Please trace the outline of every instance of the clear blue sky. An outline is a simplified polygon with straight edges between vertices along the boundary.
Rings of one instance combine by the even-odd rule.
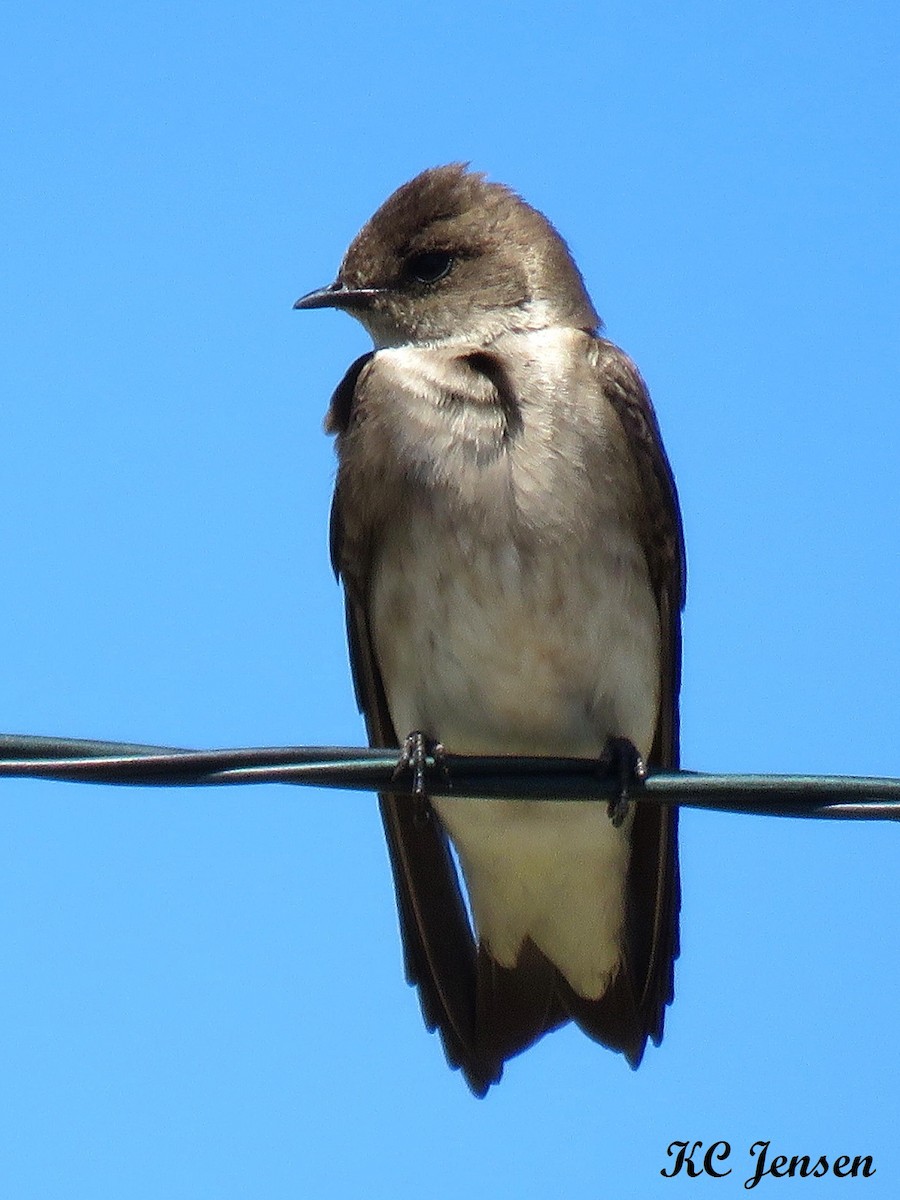
[[[360,742],[336,587],[328,566],[326,528],[334,458],[320,424],[331,389],[367,339],[339,313],[292,314],[295,296],[330,280],[351,235],[393,188],[426,166],[466,158],[546,211],[570,242],[611,336],[636,358],[651,387],[681,492],[690,560],[683,715],[685,765],[695,769],[900,774],[898,247],[900,13],[894,0],[862,3],[428,4],[47,4],[9,5],[0,19],[2,302],[0,485],[1,623],[0,730],[199,746]],[[278,788],[159,792],[0,782],[0,1194],[18,1200],[469,1196],[585,1198],[744,1194],[749,1144],[763,1137],[785,1154],[873,1154],[878,1174],[868,1181],[781,1181],[780,1194],[898,1196],[900,881],[896,827],[683,815],[683,950],[665,1040],[637,1072],[572,1030],[555,1035],[508,1066],[503,1084],[480,1103],[449,1070],[403,979],[391,885],[373,798]],[[670,1140],[731,1142],[735,1172],[719,1182],[661,1179]]]

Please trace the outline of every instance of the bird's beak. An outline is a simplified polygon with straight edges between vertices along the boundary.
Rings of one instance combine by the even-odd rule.
[[[366,307],[372,298],[378,295],[381,289],[373,288],[349,288],[338,279],[332,285],[311,292],[303,296],[294,303],[293,309],[302,310],[331,307],[350,310]]]

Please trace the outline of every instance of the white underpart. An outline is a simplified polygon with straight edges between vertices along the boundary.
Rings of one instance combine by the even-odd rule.
[[[634,620],[627,620],[635,598],[617,592],[601,558],[548,564],[552,579],[522,578],[510,548],[504,557],[445,539],[436,545],[427,529],[410,529],[389,544],[373,590],[373,626],[392,717],[399,735],[421,729],[455,752],[598,756],[609,734],[627,736],[647,754],[656,716],[656,617],[649,591]],[[605,804],[444,799],[433,802],[459,853],[479,936],[502,965],[512,967],[527,936],[553,961],[577,992],[590,999],[602,995],[620,959],[629,823],[613,827]],[[393,582],[401,579],[413,563],[419,597],[432,597],[431,603],[410,610]]]

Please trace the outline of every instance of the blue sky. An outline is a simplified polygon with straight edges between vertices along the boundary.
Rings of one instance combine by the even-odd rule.
[[[514,187],[551,217],[569,241],[612,338],[634,355],[650,385],[680,489],[690,558],[683,703],[683,762],[692,769],[900,775],[898,592],[899,11],[894,3],[478,4],[106,4],[8,6],[0,20],[2,294],[0,489],[1,730],[203,746],[361,742],[325,537],[334,458],[320,424],[332,386],[367,344],[363,331],[338,313],[292,314],[294,298],[331,278],[349,238],[392,189],[424,167],[461,158]],[[743,1194],[751,1143],[763,1137],[784,1154],[873,1154],[878,1174],[864,1183],[780,1181],[779,1192],[898,1194],[899,833],[891,827],[684,813],[683,948],[665,1040],[637,1072],[572,1030],[557,1034],[508,1066],[503,1084],[480,1103],[448,1069],[403,979],[391,887],[373,798],[286,788],[151,791],[0,782],[0,1191],[17,1200],[331,1195],[569,1197]],[[730,1141],[734,1173],[718,1182],[661,1179],[671,1140]]]

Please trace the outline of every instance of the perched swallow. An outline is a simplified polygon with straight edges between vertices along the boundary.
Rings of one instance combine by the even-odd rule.
[[[677,494],[648,392],[631,359],[599,334],[601,324],[566,245],[549,221],[510,190],[456,164],[427,170],[396,190],[350,244],[334,284],[300,298],[297,309],[336,307],[359,319],[376,346],[352,365],[333,395],[325,426],[337,438],[338,469],[331,524],[332,559],[345,588],[350,655],[358,700],[374,747],[422,746],[424,739],[459,754],[580,756],[667,768],[678,766],[680,653],[685,561]],[[634,802],[611,814],[608,803],[435,798],[432,802],[386,793],[380,800],[396,891],[408,980],[418,988],[426,1025],[439,1029],[448,1059],[479,1096],[501,1077],[504,1062],[568,1019],[638,1066],[648,1038],[660,1043],[678,949],[679,881],[676,808]],[[456,849],[468,895],[471,923],[449,844]]]

